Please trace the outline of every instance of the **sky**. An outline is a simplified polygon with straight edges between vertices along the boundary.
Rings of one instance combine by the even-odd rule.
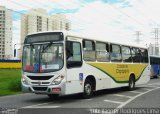
[[[4,0],[0,0],[0,4],[13,11],[12,13],[13,23],[13,45],[20,42],[20,20],[21,15],[25,14],[28,10],[37,8],[41,8],[46,9],[49,15],[55,14],[57,13],[61,13],[65,14],[71,23],[71,28],[73,32],[77,32],[81,34],[85,34],[96,37],[98,40],[102,40],[119,43],[131,45],[142,46],[144,47],[149,45],[150,43],[154,43],[154,34],[151,32],[156,28],[160,28],[160,0],[42,0]],[[136,31],[141,31],[140,40],[138,43],[137,40]]]

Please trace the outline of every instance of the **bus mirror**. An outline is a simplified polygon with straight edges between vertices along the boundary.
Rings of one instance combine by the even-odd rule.
[[[16,49],[14,49],[14,57],[16,57]]]

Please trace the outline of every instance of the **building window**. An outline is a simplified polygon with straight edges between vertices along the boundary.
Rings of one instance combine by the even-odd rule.
[[[42,17],[41,16],[37,16],[37,32],[42,31]]]

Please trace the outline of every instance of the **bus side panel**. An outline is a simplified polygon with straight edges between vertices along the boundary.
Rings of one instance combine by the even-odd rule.
[[[143,84],[148,82],[150,78],[149,75],[149,66],[148,68],[147,64],[123,64],[117,63],[119,64],[107,63],[96,63],[94,62],[90,63],[86,63],[84,62],[81,68],[73,68],[67,69],[67,77],[66,90],[66,94],[70,94],[83,92],[84,83],[86,78],[86,77],[91,75],[95,77],[96,83],[96,90],[98,90],[110,88],[114,88],[119,87],[128,86],[129,77],[131,73],[134,73],[137,81],[136,80],[136,84]],[[120,65],[122,66],[119,66]]]
[[[130,74],[131,76],[132,72],[135,76],[136,81],[139,81],[137,80],[141,79],[144,81],[140,81],[136,84],[142,84],[148,82],[149,78],[148,79],[149,71],[148,64],[143,64],[123,63],[124,64],[120,63],[97,63],[91,62],[93,63],[87,63],[94,67],[100,71],[104,73],[106,78],[109,77],[110,77],[110,88],[120,87],[124,86],[128,86]],[[98,71],[94,70],[95,71],[94,74],[97,72],[98,73]],[[96,75],[98,76],[98,74]]]
[[[96,80],[96,90],[98,90],[112,88],[127,86],[128,85],[128,81],[127,83],[122,80],[126,79],[126,77],[122,74],[123,75],[119,75],[113,71],[116,71],[117,65],[118,64],[105,63],[101,63],[91,62],[93,63],[88,63],[84,66],[86,67],[85,69],[87,69],[87,73],[86,75],[91,75],[95,76]],[[127,78],[128,80],[128,76],[127,74]],[[119,82],[120,80],[120,84]],[[91,70],[88,70],[89,69]],[[85,72],[86,70],[84,71]],[[118,80],[115,80],[116,79]]]
[[[66,79],[67,80],[66,83],[66,87],[65,91],[66,89],[66,94],[71,94],[78,93],[82,92],[83,88],[83,84],[81,83],[84,81],[81,81],[79,76],[81,75],[82,76],[81,68],[70,68],[66,70],[67,75],[65,76],[67,76]]]
[[[84,88],[84,84],[87,77],[88,76],[94,76],[94,77],[96,81],[96,90],[106,89],[107,88],[111,88],[111,87],[110,83],[112,79],[111,80],[109,76],[106,76],[106,74],[96,68],[92,66],[87,64],[84,62],[82,67],[80,68],[73,68],[67,69],[67,73],[66,94],[70,94],[79,93],[83,92]]]
[[[107,89],[107,88],[111,88],[111,78],[105,74],[105,73],[98,69],[88,64],[84,64],[84,69],[88,69],[86,70],[84,70],[85,77],[89,76],[90,75],[94,76],[96,80],[96,90]]]
[[[140,78],[138,78],[140,79],[136,81],[136,85],[144,84],[148,82],[150,79],[150,69],[148,65],[144,70],[143,73],[142,73]]]

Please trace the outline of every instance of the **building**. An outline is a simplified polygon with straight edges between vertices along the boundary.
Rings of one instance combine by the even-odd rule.
[[[46,10],[42,9],[33,9],[31,10],[26,14],[21,17],[21,43],[25,42],[24,41],[25,36],[28,34],[36,32],[45,31],[62,30],[68,30],[68,32],[71,28],[71,25],[69,21],[66,17],[65,15],[61,14],[57,14],[50,16],[47,14]]]
[[[151,44],[149,46],[149,55],[153,55],[160,56],[160,45],[158,44],[159,45]]]
[[[21,43],[23,43],[26,35],[29,34],[37,32],[46,31],[51,31],[52,29],[52,22],[46,11],[47,10],[42,9],[38,8],[40,9],[33,9],[31,10],[26,14],[21,17]]]
[[[71,24],[64,14],[56,14],[51,16],[52,22],[52,30],[67,30],[67,31],[71,30]]]
[[[40,8],[38,9],[34,9],[30,10],[27,14],[23,15],[22,14],[21,21],[21,41],[20,41],[22,45],[23,44],[26,35],[37,32],[46,31],[63,30],[69,30],[71,29],[71,25],[69,21],[66,17],[65,15],[61,14],[57,14],[50,16],[48,14],[46,11],[46,10]],[[18,54],[19,58],[18,56],[19,60],[21,57],[21,53],[19,50],[19,56]],[[21,44],[21,49],[22,51],[22,46]]]
[[[12,54],[12,11],[11,11],[7,9],[3,6],[0,6],[0,59],[11,59],[13,57]]]

